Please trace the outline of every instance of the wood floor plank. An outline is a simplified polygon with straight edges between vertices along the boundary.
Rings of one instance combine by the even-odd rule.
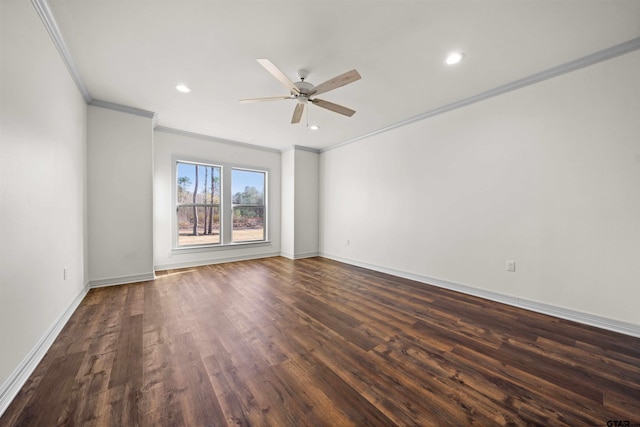
[[[183,418],[187,425],[223,425],[225,421],[223,413],[202,360],[199,353],[193,350],[197,348],[191,334],[185,333],[174,338],[171,348],[173,357],[174,374],[177,379],[177,387],[181,390],[180,401],[182,405]]]
[[[608,420],[628,420],[630,425],[640,424],[640,339],[579,324],[318,257],[300,260],[273,258],[164,271],[153,281],[91,290],[0,420],[0,426],[85,425],[110,426],[365,426],[417,425],[422,426],[504,425],[605,426]]]
[[[237,389],[228,382],[222,366],[215,355],[210,355],[203,358],[203,363],[207,371],[223,414],[224,414],[227,425],[247,426],[251,426],[251,420],[247,410],[243,404]]]
[[[519,402],[516,406],[519,414],[523,403],[538,402],[543,406],[571,410],[574,415],[575,425],[599,425],[602,411],[598,404],[581,394],[580,386],[576,385],[570,390],[565,389],[511,365],[508,360],[501,360],[461,346],[456,346],[448,356],[453,358],[460,357],[460,365],[471,367],[481,373],[487,381],[491,382],[502,388],[509,393],[511,399]]]
[[[141,388],[143,367],[142,362],[142,329],[143,315],[134,315],[125,318],[119,332],[118,343],[115,352],[113,364],[110,375],[109,388],[113,388],[120,385],[129,383],[137,389]]]
[[[65,403],[69,401],[77,372],[84,357],[85,352],[77,352],[54,359],[34,392],[30,397],[29,402],[13,421],[11,425],[18,426],[34,426],[57,425],[64,412],[59,410],[66,407]],[[46,402],[46,408],[42,408],[42,402]],[[0,420],[0,424],[4,423],[4,415]]]
[[[84,396],[100,396],[108,391],[108,387],[110,372],[115,352],[98,355],[92,355],[86,354],[74,381],[69,400],[69,404],[64,406],[58,420],[59,424],[70,425],[85,425],[97,422],[97,415],[100,411],[99,405],[104,404],[100,399],[84,399]]]
[[[395,425],[392,420],[386,416],[371,402],[349,385],[332,370],[324,365],[317,365],[314,369],[311,375],[311,379],[314,385],[318,387],[329,399],[333,398],[332,403],[339,410],[356,426],[365,426],[369,425],[382,426],[390,426]],[[341,399],[335,399],[334,395],[339,395]]]
[[[640,403],[637,398],[638,394],[637,392],[629,394],[630,393],[619,393],[615,391],[606,391],[604,394],[604,406],[619,414],[619,417],[623,419],[636,419],[640,413]],[[636,398],[632,397],[636,395]]]

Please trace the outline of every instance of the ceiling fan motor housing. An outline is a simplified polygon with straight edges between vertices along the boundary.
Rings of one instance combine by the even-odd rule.
[[[294,83],[295,85],[298,89],[300,93],[301,94],[297,94],[293,92],[292,91],[292,95],[298,97],[298,96],[302,96],[307,97],[311,95],[313,90],[315,86],[307,82],[302,81]]]

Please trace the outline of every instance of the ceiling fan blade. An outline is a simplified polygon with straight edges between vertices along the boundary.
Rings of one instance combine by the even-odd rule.
[[[239,100],[239,102],[246,103],[260,102],[267,101],[272,101],[288,99],[292,99],[292,97],[278,96],[276,97],[271,97],[257,98],[243,99]]]
[[[310,95],[315,95],[327,92],[334,89],[338,88],[361,79],[361,77],[357,70],[354,69],[333,78],[316,86]]]
[[[299,89],[295,85],[283,72],[268,59],[257,59],[257,62],[261,65],[270,73],[292,92],[298,94],[300,93]]]
[[[292,118],[291,123],[295,124],[299,123],[302,117],[304,110],[305,104],[303,103],[298,103],[295,108]]]
[[[318,106],[340,114],[350,117],[354,115],[356,111],[340,105],[323,100],[319,99],[312,99],[311,102]]]

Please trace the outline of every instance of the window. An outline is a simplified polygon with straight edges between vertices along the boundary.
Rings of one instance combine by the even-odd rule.
[[[220,227],[220,201],[221,167],[217,166],[177,162],[177,191],[176,195],[177,205],[177,216],[178,246],[216,244],[221,243]]]
[[[175,164],[175,244],[176,248],[219,246],[234,244],[267,241],[266,217],[267,213],[267,172],[224,165],[209,164],[178,160]]]
[[[264,172],[238,169],[232,169],[232,191],[233,195],[232,200],[233,205],[232,237],[232,241],[236,242],[249,241],[257,241],[265,239],[265,229],[264,225],[265,213],[265,189],[266,175]]]

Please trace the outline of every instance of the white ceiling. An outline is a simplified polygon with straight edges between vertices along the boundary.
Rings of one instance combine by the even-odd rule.
[[[323,149],[369,133],[640,36],[640,0],[613,0],[591,1],[442,0],[420,1],[330,0],[260,1],[226,0],[48,0],[49,5],[78,70],[93,98],[158,113],[158,125],[216,137],[279,149],[295,145]],[[295,81],[300,67],[311,71],[307,80],[315,85],[356,67],[363,79],[320,96],[324,99],[357,110],[351,119],[311,105],[308,121],[321,127],[317,132],[308,130],[305,116],[299,125],[290,125],[295,100],[246,104],[237,102],[242,98],[288,95],[288,91],[254,59],[267,57]],[[464,61],[453,68],[443,64],[446,53],[458,49],[466,54]],[[185,82],[193,92],[181,95],[173,86]]]

